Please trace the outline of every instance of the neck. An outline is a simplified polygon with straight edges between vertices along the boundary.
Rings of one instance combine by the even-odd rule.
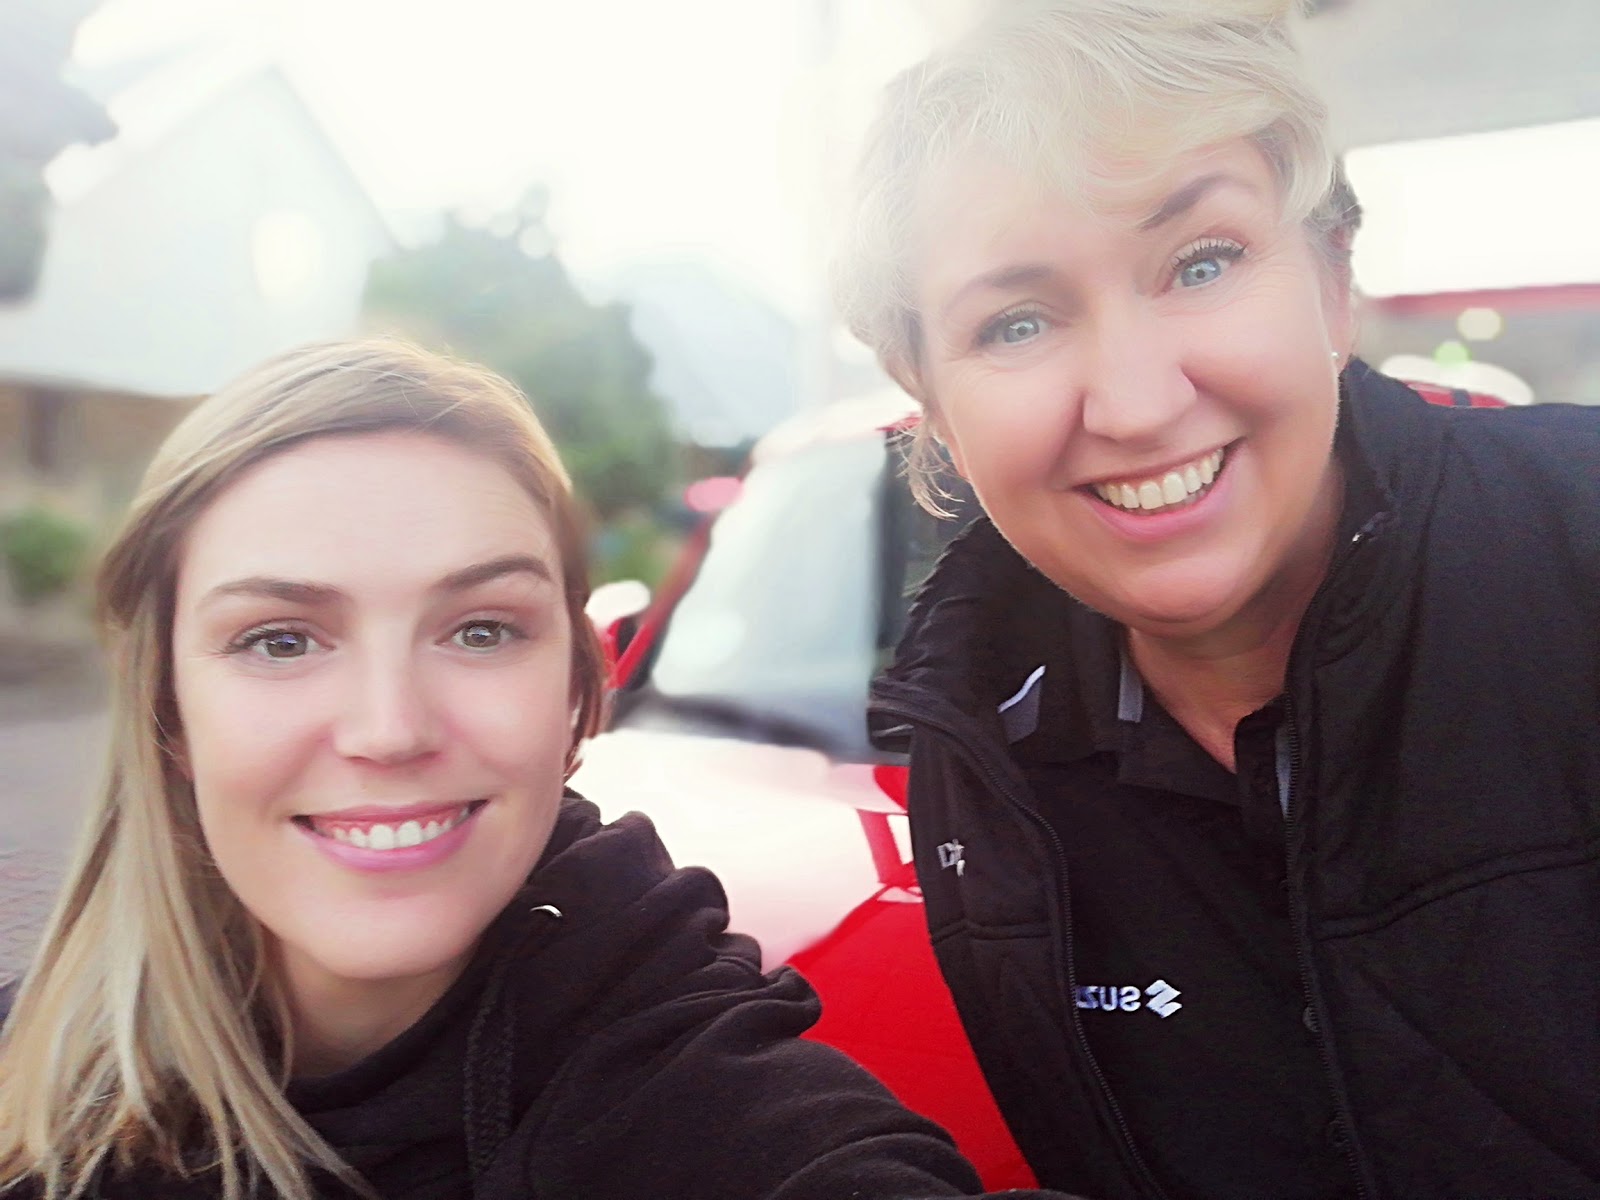
[[[1193,644],[1148,637],[1129,629],[1128,649],[1145,683],[1171,715],[1217,760],[1230,770],[1235,769],[1233,735],[1238,722],[1274,699],[1283,689],[1287,662],[1303,606],[1291,619],[1287,613],[1275,626],[1257,631],[1257,637],[1221,648],[1213,644]]]
[[[1290,654],[1301,622],[1330,565],[1343,491],[1337,475],[1307,529],[1302,552],[1292,557],[1266,587],[1224,625],[1195,636],[1165,637],[1127,628],[1128,650],[1147,687],[1196,741],[1229,770],[1235,769],[1233,735],[1239,721],[1272,701],[1283,691]]]
[[[291,1073],[296,1078],[317,1077],[343,1071],[382,1048],[422,1017],[465,969],[465,957],[419,976],[368,980],[337,977],[314,966],[285,958],[280,962],[293,1035]]]

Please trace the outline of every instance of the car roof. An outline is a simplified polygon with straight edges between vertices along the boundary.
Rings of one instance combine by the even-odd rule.
[[[751,465],[758,465],[822,445],[859,439],[915,424],[920,414],[916,403],[898,387],[892,387],[862,396],[835,402],[797,414],[781,423],[757,442],[751,454]]]

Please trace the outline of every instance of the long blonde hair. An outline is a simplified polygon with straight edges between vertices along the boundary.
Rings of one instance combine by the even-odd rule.
[[[308,1169],[324,1170],[365,1192],[365,1186],[285,1100],[287,1027],[283,999],[268,971],[260,929],[220,878],[206,850],[191,789],[171,752],[180,723],[172,686],[170,641],[177,562],[188,529],[216,495],[249,466],[309,438],[402,429],[428,432],[491,458],[510,471],[547,515],[558,543],[572,633],[575,706],[570,771],[580,741],[598,730],[603,708],[603,662],[584,609],[588,588],[581,525],[569,480],[546,433],[517,389],[491,373],[390,340],[314,345],[275,358],[196,407],[158,452],[97,577],[98,609],[111,667],[111,732],[107,766],[63,890],[0,1044],[0,1191],[23,1180],[42,1182],[49,1200],[85,1194],[99,1170],[154,1167],[179,1175],[216,1171],[226,1200],[239,1200],[262,1181],[288,1200],[312,1200]]]

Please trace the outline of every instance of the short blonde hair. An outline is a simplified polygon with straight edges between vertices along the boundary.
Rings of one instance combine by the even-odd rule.
[[[1000,0],[996,12],[965,39],[904,72],[890,85],[884,106],[869,132],[834,276],[837,305],[848,328],[899,375],[914,368],[921,340],[907,248],[920,190],[935,168],[980,147],[1070,196],[1088,201],[1111,187],[1145,183],[1177,155],[1246,136],[1262,150],[1279,178],[1286,219],[1306,222],[1314,240],[1347,275],[1347,238],[1357,212],[1325,136],[1326,108],[1303,76],[1289,25],[1299,0]],[[1105,178],[1096,163],[1115,163],[1116,180]]]
[[[558,548],[572,633],[573,737],[569,771],[579,742],[600,727],[605,671],[598,641],[583,611],[588,585],[582,526],[567,474],[540,422],[516,387],[488,371],[387,339],[309,346],[269,361],[199,405],[163,443],[96,581],[100,615],[110,652],[112,741],[105,775],[57,907],[0,1043],[0,1193],[21,1180],[40,1181],[48,1198],[83,1195],[100,1169],[113,1165],[164,1168],[177,1175],[214,1170],[226,1200],[241,1200],[261,1183],[286,1200],[312,1200],[307,1168],[326,1170],[360,1192],[362,1181],[291,1108],[282,1092],[289,1048],[283,996],[269,972],[260,928],[224,884],[205,850],[192,790],[174,756],[180,718],[172,686],[171,637],[177,565],[186,534],[216,496],[250,467],[308,439],[400,430],[424,432],[498,461],[524,487],[549,520]]]

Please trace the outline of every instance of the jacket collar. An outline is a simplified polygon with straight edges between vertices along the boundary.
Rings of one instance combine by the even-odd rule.
[[[871,723],[874,741],[884,749],[903,749],[906,731],[900,716],[911,709],[947,724],[972,721],[1000,744],[1015,743],[1039,717],[1039,693],[1053,697],[1054,752],[1075,758],[1117,744],[1116,713],[1127,697],[1127,687],[1107,689],[1121,674],[1114,624],[1069,597],[1031,566],[983,516],[952,542],[919,592],[892,667],[874,686]],[[1421,535],[1419,526],[1438,476],[1449,413],[1429,405],[1405,386],[1352,359],[1341,378],[1341,409],[1334,450],[1345,470],[1345,499],[1333,564],[1312,608],[1318,615],[1316,657],[1319,662],[1346,652],[1403,591]],[[1051,668],[1065,670],[1069,662],[1075,678],[1045,682]],[[1050,660],[1043,678],[1034,674]]]

